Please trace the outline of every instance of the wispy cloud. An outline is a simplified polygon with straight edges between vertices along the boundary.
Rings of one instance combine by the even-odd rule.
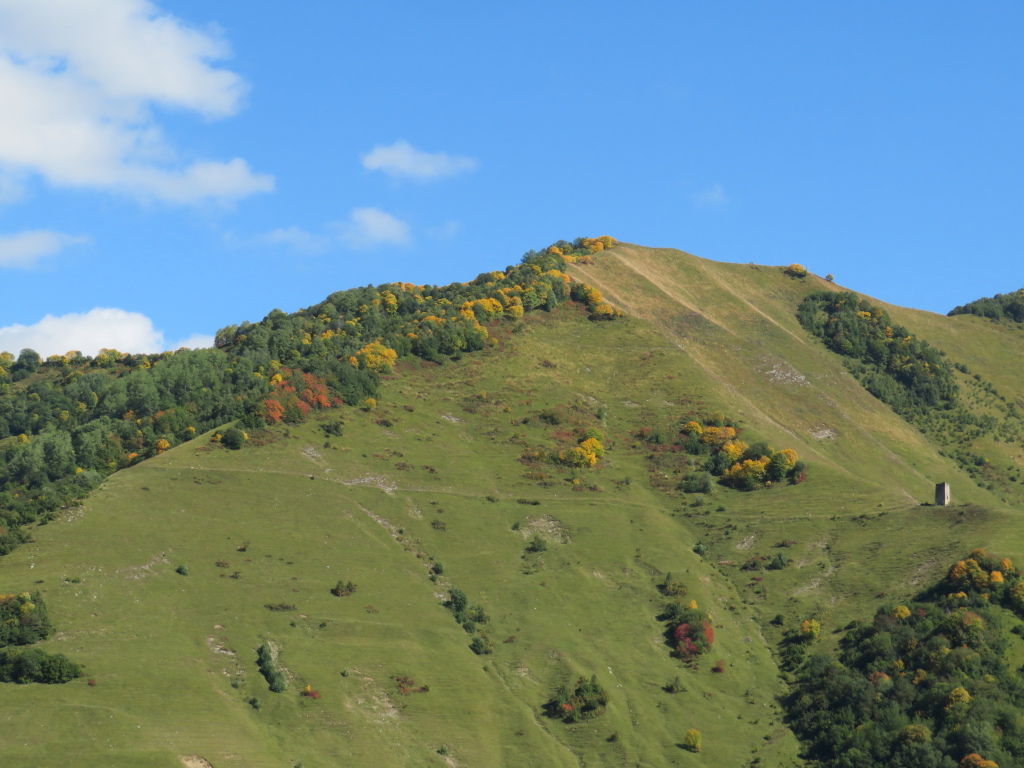
[[[725,205],[731,200],[726,194],[721,184],[715,184],[710,187],[692,196],[694,204],[703,207],[720,207]]]
[[[372,207],[352,209],[348,221],[332,225],[340,242],[351,249],[364,249],[379,245],[408,245],[411,241],[411,232],[408,224],[382,210]]]
[[[30,230],[10,235],[0,235],[0,268],[11,267],[28,268],[36,264],[39,260],[57,253],[69,246],[86,243],[91,239],[86,236],[75,236],[48,230]]]
[[[314,231],[298,226],[281,227],[249,237],[238,236],[233,232],[225,232],[224,239],[228,245],[250,248],[255,247],[289,251],[296,254],[315,255],[342,248],[361,250],[380,245],[404,246],[412,243],[413,238],[410,226],[400,219],[376,207],[359,207],[351,210],[347,219],[327,222],[320,231]],[[450,222],[437,229],[427,229],[426,234],[432,237],[453,238],[458,230],[457,222]]]
[[[320,234],[316,234],[297,226],[293,226],[285,228],[279,228],[258,236],[257,243],[275,246],[283,246],[299,252],[312,254],[321,253],[329,248],[331,244],[331,238]]]
[[[380,171],[392,177],[425,180],[447,177],[474,170],[480,165],[473,157],[455,156],[442,152],[425,152],[417,149],[404,140],[399,140],[389,146],[379,145],[374,147],[372,151],[362,157],[362,163],[365,169]]]
[[[183,109],[213,120],[238,112],[247,86],[237,74],[212,64],[229,56],[227,44],[215,31],[192,29],[146,0],[3,0],[0,4],[0,104],[4,104],[0,132],[0,185],[9,197],[18,187],[16,175],[37,174],[54,186],[108,190],[175,203],[188,204],[211,200],[230,201],[274,188],[273,177],[253,172],[244,160],[182,162],[164,136],[151,108],[155,106]]]
[[[454,220],[450,220],[439,226],[426,229],[426,234],[433,239],[441,241],[449,241],[454,239],[460,232],[462,228],[462,223]]]

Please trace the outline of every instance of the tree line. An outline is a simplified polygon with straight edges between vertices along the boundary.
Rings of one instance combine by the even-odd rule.
[[[414,356],[440,364],[493,343],[488,327],[519,320],[526,312],[550,310],[566,302],[579,302],[594,320],[613,319],[617,314],[594,288],[571,280],[564,270],[568,262],[582,260],[616,243],[611,237],[561,241],[541,252],[529,251],[516,266],[482,274],[470,282],[438,286],[399,283],[337,291],[318,304],[290,314],[275,309],[259,322],[228,326],[217,331],[215,348],[152,354],[128,354],[104,349],[93,358],[74,352],[42,359],[34,350],[0,354],[0,555],[8,553],[25,538],[24,525],[48,519],[93,489],[110,473],[151,457],[211,429],[235,421],[243,431],[279,422],[300,423],[312,410],[345,404],[359,405],[376,395],[381,380],[400,358]]]

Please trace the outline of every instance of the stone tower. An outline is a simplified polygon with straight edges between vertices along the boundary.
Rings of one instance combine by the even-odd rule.
[[[938,483],[935,487],[935,506],[946,506],[950,505],[951,499],[950,485],[947,481],[942,483]]]

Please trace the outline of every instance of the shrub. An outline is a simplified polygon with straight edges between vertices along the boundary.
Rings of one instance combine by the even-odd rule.
[[[189,571],[186,565],[182,564],[175,567],[175,572],[183,576],[188,576]]]
[[[592,676],[589,681],[582,677],[578,679],[574,690],[570,691],[567,686],[560,686],[553,697],[544,706],[545,713],[550,717],[560,719],[567,723],[575,723],[598,716],[604,712],[607,706],[608,698],[606,691],[597,681],[596,676]]]
[[[548,547],[547,541],[539,535],[535,534],[530,540],[525,549],[526,552],[535,553],[541,553],[547,551]]]
[[[663,688],[668,693],[675,694],[687,691],[687,689],[678,675]]]
[[[264,641],[257,650],[257,667],[267,682],[270,691],[276,693],[283,692],[286,688],[286,679],[282,672],[277,669],[272,649],[268,643]]]
[[[351,595],[356,591],[357,587],[358,586],[351,581],[345,582],[339,580],[336,585],[329,591],[334,595],[338,597],[345,597]]]
[[[701,751],[702,743],[702,738],[699,731],[691,728],[684,733],[683,744],[684,748],[692,752],[696,753]]]
[[[808,640],[817,640],[820,634],[820,626],[819,622],[813,619],[805,620],[801,623],[799,633],[801,638]]]
[[[477,655],[483,655],[491,653],[492,650],[488,643],[481,637],[474,637],[470,645],[470,649]]]
[[[221,441],[222,445],[232,450],[238,450],[242,448],[248,436],[241,430],[236,427],[230,427],[223,435]]]
[[[805,278],[808,274],[808,270],[800,264],[793,263],[784,269],[784,273],[792,277],[801,278]]]
[[[684,477],[680,482],[678,488],[685,493],[710,493],[712,489],[712,476],[707,472],[702,472],[698,473],[692,473]]]

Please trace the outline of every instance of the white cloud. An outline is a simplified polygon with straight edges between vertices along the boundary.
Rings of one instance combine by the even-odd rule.
[[[416,149],[404,140],[399,140],[389,146],[378,145],[369,153],[362,156],[362,165],[369,170],[379,170],[393,177],[418,179],[423,180],[450,176],[477,169],[478,161],[474,158],[449,155],[443,152],[430,153]]]
[[[437,240],[444,241],[449,241],[454,239],[460,232],[462,228],[462,223],[454,220],[449,220],[442,225],[437,227],[432,227],[426,230],[427,235]]]
[[[273,177],[252,172],[245,160],[180,162],[176,152],[166,141],[151,109],[155,106],[192,111],[212,120],[237,113],[246,88],[239,75],[212,65],[230,53],[218,33],[190,28],[174,17],[159,11],[149,0],[0,0],[0,103],[4,107],[0,125],[0,190],[18,189],[16,174],[38,174],[55,186],[111,190],[176,203],[194,203],[210,199],[231,200],[273,189]]]
[[[377,208],[369,207],[352,209],[349,221],[333,225],[339,241],[352,249],[363,249],[383,244],[396,245],[406,245],[412,241],[408,224]]]
[[[283,245],[300,252],[307,253],[319,253],[328,248],[330,241],[327,237],[312,233],[300,227],[292,226],[285,228],[279,228],[259,236],[258,241],[263,244],[272,245]]]
[[[89,242],[89,238],[85,236],[73,236],[58,232],[43,230],[30,230],[11,235],[0,235],[0,268],[9,267],[27,268],[35,264],[38,260],[57,253],[67,246]]]
[[[143,314],[115,308],[95,308],[85,313],[72,313],[60,316],[47,315],[32,325],[16,324],[0,328],[0,350],[9,351],[16,355],[24,348],[32,348],[44,357],[75,350],[94,357],[100,349],[105,348],[134,353],[150,353],[183,347],[198,348],[214,346],[214,336],[196,334],[172,344],[166,343],[162,332],[154,328],[152,320]]]
[[[717,207],[722,206],[728,203],[730,199],[725,193],[721,184],[715,184],[710,187],[692,196],[693,202],[699,206],[708,207]]]

